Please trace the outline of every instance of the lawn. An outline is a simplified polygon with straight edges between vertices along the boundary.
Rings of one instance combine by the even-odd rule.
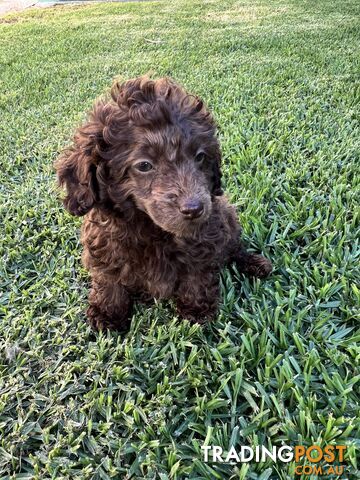
[[[346,445],[347,474],[341,478],[357,479],[356,446],[359,442],[359,309],[360,89],[360,5],[358,0],[289,1],[164,0],[151,2],[103,4],[36,9],[0,18],[0,177],[1,181],[0,416],[0,479],[175,479],[293,479],[295,463],[204,463],[201,445],[220,445],[226,450],[232,445]],[[223,300],[217,320],[205,328],[177,318],[172,304],[158,303],[151,307],[137,306],[129,334],[94,334],[84,321],[88,278],[80,263],[79,228],[81,221],[67,214],[60,203],[52,164],[95,99],[109,88],[114,77],[128,78],[149,72],[156,76],[170,75],[206,100],[217,119],[223,154],[224,186],[231,201],[237,205],[246,240],[254,250],[261,251],[274,262],[275,272],[266,281],[248,280],[229,268],[222,276]]]

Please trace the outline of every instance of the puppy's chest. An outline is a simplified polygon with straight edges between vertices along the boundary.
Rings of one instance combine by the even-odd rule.
[[[140,237],[141,241],[129,242],[124,250],[127,252],[127,263],[133,268],[133,272],[143,278],[161,280],[170,282],[173,278],[175,282],[178,276],[195,271],[209,270],[209,268],[214,268],[222,266],[223,253],[230,238],[227,231],[220,225],[218,229],[209,228],[202,231],[198,238],[178,238],[166,233],[158,231],[147,236],[145,231]]]
[[[139,256],[141,259],[142,269],[145,275],[158,269],[163,272],[164,279],[169,278],[169,273],[176,275],[187,273],[195,269],[199,270],[208,269],[210,265],[218,266],[221,255],[221,245],[213,242],[178,239],[180,240],[172,239],[166,242],[162,241],[146,244]]]
[[[217,268],[219,264],[216,253],[207,245],[200,243],[188,245],[178,244],[174,242],[164,243],[160,242],[147,245],[136,256],[139,261],[136,265],[133,262],[133,258],[129,257],[129,266],[133,273],[133,279],[138,287],[151,293],[151,295],[160,298],[170,298],[176,290],[178,284],[190,274],[195,272],[200,275],[202,271],[206,271]]]

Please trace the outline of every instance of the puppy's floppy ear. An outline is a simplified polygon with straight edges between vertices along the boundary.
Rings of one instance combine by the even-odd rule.
[[[81,216],[87,213],[94,205],[98,199],[99,193],[98,183],[96,177],[96,171],[99,158],[99,151],[104,147],[103,128],[104,126],[98,114],[103,104],[99,102],[90,115],[89,121],[77,130],[74,137],[73,145],[64,151],[55,163],[59,184],[66,187],[66,196],[63,201],[64,205],[69,212],[74,215]]]
[[[221,148],[217,147],[216,151],[212,165],[212,191],[211,193],[215,196],[219,196],[223,195],[223,191],[221,185],[222,172],[221,171],[221,154],[220,149]]]

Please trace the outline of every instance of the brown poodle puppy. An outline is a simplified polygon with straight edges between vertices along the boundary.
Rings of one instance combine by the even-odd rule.
[[[125,329],[128,325],[132,301],[138,298],[174,299],[180,315],[192,321],[203,322],[216,316],[219,299],[219,274],[224,265],[235,262],[239,270],[248,276],[265,277],[271,272],[271,263],[262,256],[246,252],[240,242],[240,227],[235,210],[222,195],[220,162],[221,156],[214,120],[202,101],[197,97],[186,93],[183,88],[170,79],[164,78],[154,81],[145,76],[112,86],[111,98],[96,102],[88,120],[75,134],[73,145],[60,156],[56,166],[60,184],[66,186],[67,194],[63,204],[74,215],[86,215],[82,228],[83,263],[90,272],[92,282],[87,313],[88,320],[94,329]]]

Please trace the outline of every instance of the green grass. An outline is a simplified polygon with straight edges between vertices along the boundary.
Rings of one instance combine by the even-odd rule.
[[[360,6],[358,0],[285,1],[174,0],[138,3],[111,4],[32,10],[0,19],[1,300],[0,347],[0,479],[262,479],[293,479],[294,464],[205,464],[199,447],[205,443],[223,446],[301,444],[347,444],[347,478],[357,479],[356,444],[359,440],[359,215],[360,139],[359,116],[360,90]],[[252,281],[225,270],[222,281],[223,301],[218,319],[205,329],[177,318],[173,306],[160,303],[148,308],[138,306],[128,335],[107,334],[94,335],[84,321],[88,278],[80,266],[79,221],[69,216],[59,203],[52,163],[95,98],[109,87],[114,76],[131,77],[151,71],[157,76],[170,75],[207,101],[218,121],[223,152],[226,190],[232,202],[236,203],[248,243],[272,259],[276,270],[266,282]]]

